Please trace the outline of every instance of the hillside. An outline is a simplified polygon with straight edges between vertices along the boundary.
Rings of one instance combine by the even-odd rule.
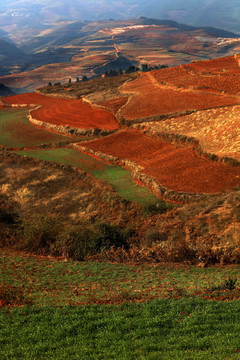
[[[28,228],[28,217],[34,218],[44,213],[46,206],[54,218],[61,219],[65,230],[77,226],[85,221],[89,233],[99,234],[99,221],[106,221],[110,223],[108,231],[113,231],[111,226],[122,226],[117,242],[131,247],[132,252],[107,250],[112,243],[108,240],[106,251],[101,255],[96,247],[88,250],[92,256],[131,261],[138,259],[150,261],[189,261],[196,263],[200,259],[205,265],[211,262],[240,262],[238,248],[240,167],[239,150],[238,115],[240,103],[240,76],[239,55],[211,60],[195,62],[177,67],[141,72],[40,88],[38,92],[2,98],[0,114],[0,142],[2,149],[1,195],[4,229],[6,228],[6,219],[16,213]],[[53,240],[54,246],[41,243],[42,251],[58,254],[66,251],[65,245],[60,249],[56,243],[60,229],[56,223],[56,233]],[[128,245],[124,244],[123,228],[134,230],[134,236],[128,238]],[[39,178],[45,179],[39,189]],[[52,189],[45,201],[48,189]]]
[[[70,79],[74,81],[78,78],[99,76],[110,71],[125,70],[132,66],[141,67],[144,63],[151,67],[156,67],[164,65],[171,66],[190,63],[192,61],[202,60],[236,54],[239,49],[239,39],[236,34],[219,29],[188,26],[169,20],[160,20],[141,17],[124,20],[78,21],[64,21],[38,28],[34,30],[24,28],[15,33],[13,40],[18,47],[9,43],[5,48],[2,60],[1,76],[0,81],[7,86],[16,88],[16,92],[26,92],[33,91],[38,87],[49,83],[66,82]]]
[[[0,19],[2,23],[9,27],[14,23],[22,27],[28,25],[34,29],[47,23],[51,24],[63,20],[88,20],[93,21],[105,19],[124,19],[142,16],[149,17],[154,17],[158,19],[169,19],[195,26],[208,26],[218,27],[229,31],[240,32],[239,23],[239,4],[237,0],[208,1],[204,0],[200,2],[196,0],[187,1],[179,0],[174,0],[170,1],[164,0],[160,2],[157,0],[152,0],[148,2],[141,0],[130,1],[124,0],[120,2],[118,1],[103,0],[100,2],[92,1],[84,2],[77,0],[73,3],[69,4],[66,0],[59,0],[56,6],[53,0],[49,1],[41,0],[34,0],[30,2],[28,0],[20,1],[7,0],[0,4],[1,14]]]

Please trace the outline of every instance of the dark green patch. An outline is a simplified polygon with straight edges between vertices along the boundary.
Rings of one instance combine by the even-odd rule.
[[[29,114],[29,109],[10,109],[6,110],[0,110],[0,145],[11,147],[25,147],[34,146],[42,144],[47,144],[70,140],[69,137],[56,134],[52,132],[36,128],[30,124],[27,118],[28,112]]]
[[[179,300],[161,300],[140,304],[126,304],[119,306],[90,306],[57,308],[45,307],[7,309],[0,312],[0,359],[66,359],[137,360],[142,359],[153,360],[206,359],[210,360],[239,359],[240,347],[239,333],[240,329],[240,302],[224,303],[205,302],[199,299],[183,299]]]

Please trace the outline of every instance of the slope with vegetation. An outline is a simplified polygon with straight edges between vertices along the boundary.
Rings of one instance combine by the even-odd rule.
[[[240,290],[238,277],[240,258],[240,171],[238,153],[237,119],[239,99],[236,82],[233,89],[228,84],[220,94],[216,92],[214,76],[220,81],[239,77],[236,58],[204,63],[195,63],[189,66],[92,80],[71,84],[50,86],[39,90],[42,94],[19,95],[3,99],[0,111],[0,247],[0,354],[3,359],[35,358],[58,359],[81,358],[88,359],[136,358],[157,359],[221,358],[237,359],[239,355],[238,322]],[[118,125],[114,134],[98,131],[78,137],[76,132],[66,132],[64,136],[58,133],[66,124],[65,114],[73,118],[75,128],[82,127],[83,118],[78,114],[85,105],[91,111],[92,123],[100,127],[99,113],[104,113],[110,123],[113,118]],[[162,92],[188,101],[164,112]],[[207,79],[203,72],[208,71],[209,85],[195,90],[182,79],[190,77],[189,70],[200,82]],[[50,109],[52,125],[43,129],[27,120],[28,111],[48,124]],[[131,119],[125,117],[133,103],[136,110],[131,112]],[[179,82],[173,77],[172,73],[179,73]],[[222,131],[221,146],[217,138]],[[156,91],[150,98],[150,89]],[[144,92],[145,83],[150,87]],[[36,104],[43,106],[36,110]],[[145,116],[139,119],[139,112]]]

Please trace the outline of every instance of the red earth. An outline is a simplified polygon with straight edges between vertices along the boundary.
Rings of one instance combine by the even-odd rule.
[[[240,94],[240,60],[237,56],[235,56],[211,60],[201,61],[187,65],[169,68],[162,71],[152,71],[152,74],[159,83],[170,84],[175,86],[179,86],[193,90],[193,89],[202,91],[219,93],[224,92],[230,94]]]
[[[32,118],[56,125],[68,125],[74,128],[95,128],[111,130],[121,128],[115,117],[109,111],[102,109],[97,109],[79,99],[75,100],[69,99],[65,99],[54,97],[50,97],[34,93],[29,93],[9,97],[2,99],[9,104],[24,104],[33,105],[31,104],[41,105],[40,108],[32,111]]]
[[[178,146],[153,138],[136,130],[125,130],[107,137],[80,144],[96,151],[100,151],[123,159],[128,159],[134,161],[145,169],[142,171],[147,175],[153,176],[160,184],[169,189],[181,192],[194,193],[216,193],[229,190],[240,184],[240,167],[234,167],[222,163],[214,162],[198,155],[192,149]]]
[[[146,73],[142,73],[142,75],[135,80],[126,84],[121,87],[121,91],[125,94],[126,93],[131,97],[130,101],[121,109],[121,113],[126,120],[131,120],[156,116],[166,114],[179,113],[191,110],[197,110],[237,104],[238,100],[233,96],[224,96],[185,89],[178,88],[171,86],[162,85],[156,77],[156,74],[166,73],[164,68],[164,71],[155,71]],[[175,80],[176,73],[174,77]]]
[[[191,65],[186,65],[186,68],[187,67],[198,70],[199,71],[205,71],[218,72],[216,73],[222,72],[223,69],[228,70],[226,69],[234,71],[234,73],[236,73],[240,74],[239,60],[240,60],[239,56],[235,55],[237,56],[231,56],[219,58],[208,60],[200,61],[189,64]]]
[[[115,113],[127,102],[128,98],[129,97],[122,97],[120,98],[116,98],[99,102],[96,104],[106,107],[106,108],[111,110]]]

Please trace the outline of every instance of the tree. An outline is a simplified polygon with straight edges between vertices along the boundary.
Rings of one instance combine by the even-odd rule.
[[[76,80],[77,83],[80,82],[79,77],[77,77]]]
[[[142,64],[142,72],[144,72],[148,71],[148,64]]]
[[[69,78],[69,82],[67,83],[71,84],[71,78]]]
[[[48,86],[52,86],[52,83],[50,82],[49,81]]]
[[[88,79],[86,75],[85,75],[82,77],[82,81],[88,81]]]

